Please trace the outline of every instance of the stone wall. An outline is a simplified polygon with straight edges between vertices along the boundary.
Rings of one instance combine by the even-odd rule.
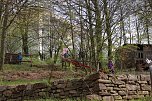
[[[101,73],[97,73],[83,79],[63,80],[61,80],[55,81],[48,85],[44,83],[39,83],[26,85],[10,86],[0,86],[0,101],[21,101],[31,99],[47,98],[51,97],[64,99],[65,98],[77,98],[77,97],[81,98],[94,99],[108,101],[120,101],[128,99],[135,99],[147,96],[150,96],[150,89],[151,91],[150,82],[150,76],[148,75],[119,75],[115,77]]]

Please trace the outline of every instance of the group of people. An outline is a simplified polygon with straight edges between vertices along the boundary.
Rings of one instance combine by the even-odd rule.
[[[112,60],[111,58],[108,62],[108,68],[110,72],[110,73],[114,74],[114,65],[112,61]],[[68,48],[63,48],[62,54],[61,54],[63,58],[68,58],[69,57]]]

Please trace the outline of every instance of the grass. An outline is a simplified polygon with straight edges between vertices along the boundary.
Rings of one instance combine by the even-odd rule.
[[[36,70],[40,69],[36,67],[31,67],[30,64],[26,63],[20,65],[12,64],[14,65],[10,64],[12,65],[8,64],[5,64],[2,72],[0,72],[0,85],[15,85],[30,84],[38,83],[42,82],[47,83],[48,82],[48,78],[42,79],[31,80],[29,79],[19,79],[11,81],[12,80],[7,80],[3,79],[3,74],[8,73],[18,72],[23,71],[29,71]]]
[[[0,85],[10,86],[11,84],[11,86],[24,85],[29,84],[42,83],[48,83],[48,79],[44,79],[34,80],[24,80],[20,79],[20,80],[11,81],[3,80],[0,81]]]
[[[65,99],[61,100],[63,99],[52,98],[49,98],[45,99],[39,99],[33,101],[89,101],[91,101],[83,98],[84,99],[76,98],[78,99],[73,99],[67,98],[69,99]],[[131,101],[152,101],[152,97],[144,97],[144,98],[133,100],[128,100]],[[90,100],[93,101],[98,101],[96,100]],[[34,100],[30,100],[31,101],[32,101]],[[26,100],[25,99],[25,101],[26,101]],[[29,100],[28,100],[28,101],[29,101]]]
[[[150,97],[145,97],[140,99],[134,100],[129,100],[132,101],[152,101],[152,96]]]
[[[18,71],[19,72],[26,72],[24,71],[31,73],[32,71],[35,72],[43,70],[48,71],[48,68],[47,68],[31,67],[29,63],[24,63],[20,65],[16,64],[5,64],[2,72],[0,72],[0,85],[17,85],[28,84],[41,83],[45,82],[43,83],[47,83],[50,82],[56,79],[52,78],[51,79],[49,82],[49,76],[43,79],[38,79],[32,80],[34,79],[29,80],[31,79],[25,79],[24,76],[22,80],[22,77],[20,78],[19,79],[17,75],[17,79],[13,79],[12,81],[11,77],[12,77],[14,73],[16,77]],[[78,74],[74,74],[75,72],[69,69],[68,70],[67,68],[66,73],[63,73],[64,79],[69,80],[73,79],[74,78],[78,78],[77,75]],[[6,73],[7,76],[7,72],[9,74],[10,72],[10,75],[8,79],[3,79],[3,78]]]
[[[25,63],[20,65],[13,64],[9,65],[11,64],[5,64],[3,70],[3,72],[9,71],[13,71],[11,72],[16,71],[29,71],[37,69],[36,67],[31,67],[29,63]]]
[[[53,98],[49,98],[47,99],[43,99],[33,100],[36,101],[91,101],[89,100],[87,100],[83,98],[82,99],[78,98],[72,99],[73,98],[61,99]],[[96,101],[98,100],[90,100],[92,101]],[[32,101],[31,99],[30,101]],[[26,101],[26,100],[25,99],[25,101]],[[29,101],[29,100],[28,99],[28,101]]]

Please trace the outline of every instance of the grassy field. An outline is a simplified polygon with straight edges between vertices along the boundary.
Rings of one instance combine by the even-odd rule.
[[[52,71],[47,67],[48,68],[34,67],[35,66],[31,67],[28,63],[23,63],[25,64],[17,65],[13,65],[5,64],[4,67],[3,71],[0,72],[0,85],[17,85],[28,84],[39,83],[43,82],[47,83],[54,80],[59,79],[66,79],[81,78],[79,77],[84,76],[80,74],[82,73],[79,73],[72,71],[68,69],[65,71],[61,69],[62,70],[53,71],[53,77],[50,79],[49,73]],[[44,66],[46,65],[45,63]]]

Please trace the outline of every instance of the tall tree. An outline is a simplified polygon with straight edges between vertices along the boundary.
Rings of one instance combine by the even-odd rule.
[[[2,11],[3,15],[1,15],[1,20],[2,18],[0,25],[1,23],[2,28],[1,29],[1,43],[0,58],[0,70],[4,69],[3,68],[4,61],[5,51],[5,44],[7,32],[8,29],[15,19],[20,12],[23,6],[25,6],[25,4],[26,4],[28,0],[24,0],[18,1],[19,0],[14,1],[10,0],[6,0],[2,2],[0,2],[4,5],[3,7],[4,11],[3,12]]]
[[[112,57],[112,37],[111,39],[112,35],[111,31],[110,18],[110,13],[109,15],[110,12],[108,7],[108,3],[107,0],[103,0],[104,6],[103,4],[104,8],[105,20],[106,25],[106,29],[105,30],[107,34],[108,40],[108,59],[110,60]]]

